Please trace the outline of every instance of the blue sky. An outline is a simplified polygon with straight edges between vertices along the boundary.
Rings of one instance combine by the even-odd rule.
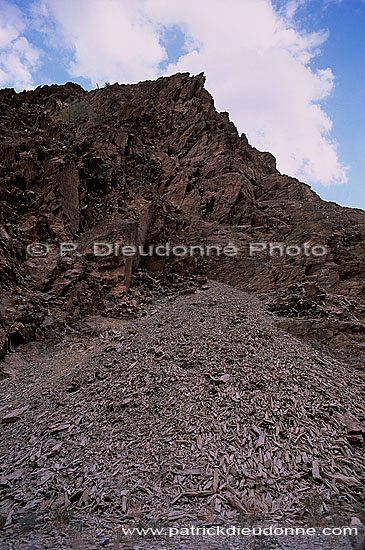
[[[231,119],[242,133],[246,133],[251,144],[262,150],[269,150],[277,157],[279,170],[307,182],[323,198],[344,205],[365,209],[365,154],[365,2],[361,0],[226,0],[126,0],[0,0],[0,87],[14,87],[19,90],[51,83],[78,82],[88,90],[108,82],[136,82],[184,70],[196,74],[204,70],[207,77],[206,87],[213,94],[217,109],[230,112]]]
[[[322,54],[315,59],[314,63],[317,68],[331,67],[335,77],[335,87],[325,103],[325,109],[330,115],[333,122],[333,135],[338,143],[339,156],[349,168],[349,183],[328,188],[321,186],[315,188],[322,198],[347,206],[357,207],[365,209],[365,2],[353,0],[347,0],[340,3],[332,2],[326,6],[322,1],[316,0],[304,6],[298,11],[298,15],[305,26],[313,30],[327,28],[330,36],[322,47]]]

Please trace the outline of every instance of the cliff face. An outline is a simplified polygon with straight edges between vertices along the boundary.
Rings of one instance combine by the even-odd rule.
[[[0,346],[3,352],[25,340],[60,330],[88,313],[98,311],[117,316],[137,309],[144,293],[137,289],[136,282],[147,281],[152,272],[167,282],[177,274],[182,277],[202,275],[259,293],[272,310],[281,315],[277,323],[298,335],[315,338],[338,351],[344,350],[353,363],[360,365],[364,342],[365,212],[322,201],[308,186],[277,171],[274,157],[250,146],[244,134],[239,136],[227,113],[217,113],[211,96],[204,88],[204,76],[179,75],[132,85],[114,85],[87,93],[79,85],[47,86],[18,94],[9,89],[0,91],[1,173],[0,186],[0,257],[1,305]],[[124,245],[192,244],[225,246],[232,242],[240,251],[236,257],[144,257],[124,258],[120,255],[96,256],[90,251],[94,242],[120,243]],[[268,253],[268,247],[260,253],[248,254],[249,242],[301,246],[300,254],[279,256]],[[46,256],[26,252],[27,245],[35,242],[46,242],[50,249]],[[327,248],[324,255],[305,254],[302,248],[305,242],[310,249],[317,244]],[[59,253],[60,242],[73,242],[78,249],[63,256]]]

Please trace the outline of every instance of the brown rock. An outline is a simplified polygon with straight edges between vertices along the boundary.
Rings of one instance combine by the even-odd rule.
[[[15,409],[9,413],[2,417],[1,421],[5,424],[6,423],[11,423],[15,422],[20,418],[29,407],[25,405],[25,407],[17,409]]]
[[[10,90],[0,90],[0,129],[2,133],[0,191],[3,198],[0,207],[0,300],[9,299],[15,303],[15,313],[7,309],[1,319],[0,349],[3,355],[7,348],[45,333],[44,318],[61,318],[69,325],[85,314],[105,311],[105,296],[121,286],[128,292],[137,269],[155,271],[165,284],[169,277],[198,274],[259,293],[275,314],[281,317],[282,326],[302,337],[318,339],[359,367],[365,344],[364,259],[365,215],[361,210],[341,207],[321,200],[307,185],[277,171],[274,156],[250,146],[245,135],[239,135],[227,113],[216,112],[212,98],[204,87],[204,75],[177,74],[171,77],[132,85],[115,85],[89,92],[74,84],[47,86],[18,94]],[[116,254],[95,258],[89,245],[102,240],[123,245],[164,244],[236,245],[241,251],[237,258],[124,258]],[[308,255],[272,257],[266,252],[250,258],[247,251],[250,242],[321,245],[327,247],[327,255],[319,257]],[[75,242],[78,250],[62,258],[31,258],[25,255],[26,244],[40,241],[49,243],[57,250],[60,242]],[[82,121],[63,116],[67,99],[86,102],[89,114]],[[145,284],[150,277],[142,270]],[[77,262],[77,276],[71,271]]]

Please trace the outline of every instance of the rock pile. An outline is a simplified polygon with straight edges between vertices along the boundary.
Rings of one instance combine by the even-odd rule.
[[[364,482],[364,421],[363,382],[361,374],[294,338],[275,326],[275,319],[266,312],[255,298],[225,285],[212,282],[188,296],[162,298],[138,319],[122,325],[119,320],[98,338],[90,339],[77,335],[52,349],[38,349],[39,362],[26,346],[8,358],[27,357],[17,376],[2,382],[0,461],[0,511],[9,533],[18,529],[20,519],[32,513],[41,529],[70,508],[91,527],[98,513],[119,523],[135,521],[164,523],[193,522],[211,524],[253,520],[283,521],[287,524],[350,524],[351,518],[360,516]]]

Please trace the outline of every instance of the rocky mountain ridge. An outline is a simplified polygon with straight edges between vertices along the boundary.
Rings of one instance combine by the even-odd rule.
[[[134,315],[142,301],[151,301],[157,291],[172,288],[181,293],[209,277],[257,293],[278,317],[277,324],[299,336],[313,338],[338,353],[343,353],[354,366],[363,367],[364,336],[365,212],[322,201],[307,185],[277,171],[274,157],[250,146],[245,135],[239,135],[228,114],[216,112],[212,96],[204,89],[204,75],[177,74],[171,77],[129,85],[114,85],[88,92],[75,84],[45,86],[18,94],[10,89],[0,90],[1,163],[0,168],[0,260],[1,302],[0,346],[2,355],[20,343],[36,337],[55,336],[87,314],[100,313],[113,317]],[[241,252],[235,257],[144,257],[124,258],[120,256],[96,257],[89,251],[93,242],[119,242],[125,245],[147,246],[167,243],[223,247],[233,243]],[[326,246],[326,255],[268,255],[267,250],[250,257],[246,251],[249,243]],[[27,246],[38,242],[47,243],[51,250],[44,257],[27,252]],[[77,250],[60,256],[58,244],[63,242],[77,243]]]

